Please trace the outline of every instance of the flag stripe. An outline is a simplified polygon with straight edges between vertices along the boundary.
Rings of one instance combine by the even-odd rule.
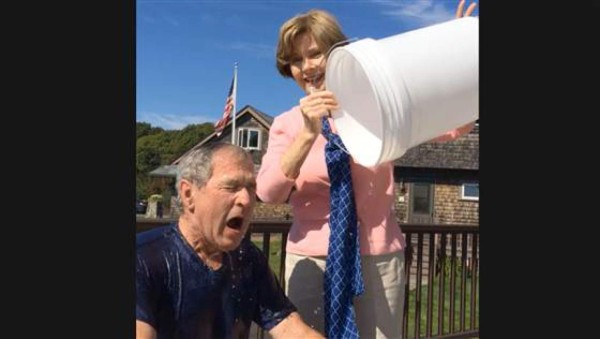
[[[233,92],[235,79],[235,74],[232,80],[228,95],[226,99],[222,118],[215,123],[215,132],[218,137],[223,131],[230,119],[234,104]]]

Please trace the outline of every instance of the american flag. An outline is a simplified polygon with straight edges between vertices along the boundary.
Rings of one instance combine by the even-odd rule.
[[[225,102],[224,110],[223,115],[221,119],[215,123],[215,128],[216,136],[220,136],[230,119],[233,110],[235,98],[234,97],[234,90],[235,76],[232,81],[228,95]]]

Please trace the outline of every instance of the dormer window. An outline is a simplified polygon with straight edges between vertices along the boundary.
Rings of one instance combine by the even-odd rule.
[[[245,149],[253,149],[260,150],[261,142],[261,131],[256,128],[238,128],[238,135],[237,142],[239,146]]]

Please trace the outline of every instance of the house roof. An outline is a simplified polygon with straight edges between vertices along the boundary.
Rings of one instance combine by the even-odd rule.
[[[172,177],[176,177],[177,171],[177,166],[175,165],[163,165],[154,170],[150,172],[149,173],[150,176],[161,176]]]
[[[478,123],[471,132],[452,141],[447,142],[435,143],[431,142],[422,144],[410,149],[400,158],[394,161],[395,167],[413,167],[428,168],[451,169],[479,170],[479,127]]]
[[[236,122],[247,114],[251,115],[261,124],[268,130],[269,130],[273,122],[274,118],[267,114],[258,110],[250,105],[245,105],[242,109],[238,110],[235,116]],[[212,139],[216,137],[216,132],[213,132],[204,139],[195,145],[182,155],[171,163],[171,165],[177,165],[182,158],[190,152],[202,146],[207,143]],[[232,120],[231,120],[225,125],[224,129],[231,128]]]
[[[271,124],[272,125],[274,119],[275,118],[271,116],[261,111],[260,111],[249,105],[246,105],[242,110],[246,108],[250,109],[248,110],[253,110],[253,112],[264,120],[264,121],[269,125],[264,127],[270,128]]]

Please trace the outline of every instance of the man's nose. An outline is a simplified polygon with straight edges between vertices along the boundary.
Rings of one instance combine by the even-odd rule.
[[[249,205],[256,200],[256,196],[254,192],[255,191],[250,190],[247,188],[243,188],[238,192],[237,199],[237,203],[243,206],[247,206]]]

